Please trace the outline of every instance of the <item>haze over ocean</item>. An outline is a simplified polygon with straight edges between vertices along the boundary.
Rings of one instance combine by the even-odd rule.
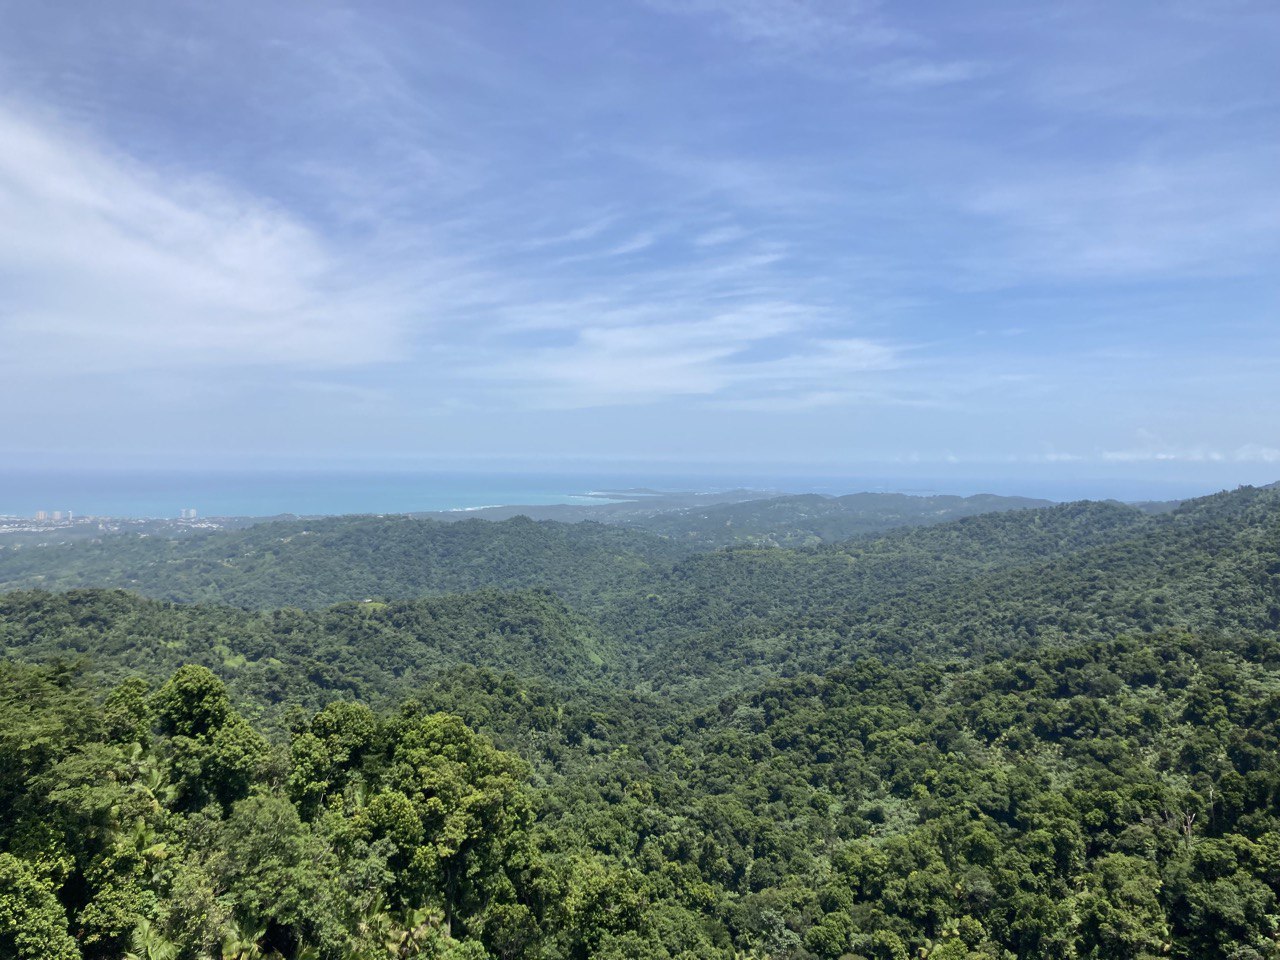
[[[1190,480],[1031,478],[1020,481],[990,477],[947,478],[920,476],[787,475],[746,470],[736,473],[488,473],[455,471],[349,472],[315,471],[0,473],[0,516],[32,516],[38,511],[68,510],[79,516],[128,517],[175,517],[183,509],[195,508],[201,517],[345,514],[465,510],[498,505],[587,504],[603,500],[590,494],[639,488],[707,492],[741,488],[792,493],[809,492],[838,495],[865,491],[965,495],[984,493],[1030,496],[1062,501],[1084,499],[1161,500],[1204,494],[1216,488],[1209,482]]]

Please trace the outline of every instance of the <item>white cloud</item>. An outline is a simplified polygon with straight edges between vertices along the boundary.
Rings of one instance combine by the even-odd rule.
[[[657,321],[649,311],[623,311],[628,322],[602,312],[602,322],[571,324],[572,337],[566,342],[532,348],[497,360],[481,361],[475,372],[536,405],[557,409],[651,402],[680,397],[714,398],[721,405],[773,404],[802,398],[802,406],[851,400],[860,395],[856,377],[897,367],[900,349],[890,344],[849,337],[823,338],[812,335],[830,319],[802,305],[770,302],[676,321]]]
[[[989,66],[974,60],[935,58],[925,55],[937,45],[933,40],[904,25],[905,17],[887,17],[880,3],[855,0],[648,0],[649,6],[663,12],[686,17],[698,17],[751,50],[765,63],[779,63],[801,72],[842,83],[853,80],[883,88],[910,91],[966,82],[989,72]]]
[[[824,2],[820,0],[678,0],[650,0],[650,5],[666,12],[708,17],[721,24],[739,40],[792,53],[800,53],[836,42],[854,42],[865,45],[884,46],[900,43],[907,35],[872,15],[868,4],[855,2]]]
[[[730,225],[710,229],[696,236],[693,241],[696,246],[702,247],[717,246],[741,240],[748,236],[747,231],[738,226]]]
[[[0,104],[0,261],[6,274],[6,297],[0,317],[0,355],[21,359],[24,368],[51,363],[65,371],[267,363],[287,367],[338,367],[384,360],[395,355],[409,292],[361,274],[360,265],[338,255],[305,223],[271,202],[213,182],[144,166],[85,137]]]
[[[903,58],[875,66],[867,74],[870,79],[887,87],[904,89],[936,87],[972,80],[989,72],[989,66],[972,61],[934,61],[909,58]]]
[[[644,232],[621,242],[611,247],[605,251],[608,256],[623,256],[645,250],[653,246],[657,239],[656,235],[651,232]]]
[[[980,273],[997,279],[1032,279],[1046,276],[1093,279],[1135,279],[1175,275],[1228,276],[1250,272],[1280,252],[1280,199],[1272,188],[1280,156],[1275,150],[1171,160],[1133,160],[1066,172],[1007,170],[1001,182],[976,190],[967,203],[970,211],[1004,226],[1006,245],[968,263]]]
[[[545,236],[540,236],[523,242],[524,248],[534,250],[550,246],[573,245],[596,239],[617,222],[618,216],[615,212],[593,218],[577,226],[552,232]]]
[[[1108,462],[1130,463],[1139,462],[1220,462],[1226,459],[1222,452],[1207,447],[1193,447],[1189,448],[1141,448],[1103,451],[1100,456],[1101,460]]]
[[[1239,447],[1233,452],[1232,459],[1242,462],[1273,463],[1280,463],[1280,448],[1258,444],[1247,444]]]

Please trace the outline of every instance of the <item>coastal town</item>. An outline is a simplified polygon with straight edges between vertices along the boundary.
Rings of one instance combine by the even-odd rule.
[[[28,516],[0,515],[0,547],[42,546],[85,541],[115,534],[174,537],[198,531],[225,529],[229,524],[228,518],[201,518],[195,508],[183,508],[175,518],[136,518],[83,515],[71,510],[39,510]]]

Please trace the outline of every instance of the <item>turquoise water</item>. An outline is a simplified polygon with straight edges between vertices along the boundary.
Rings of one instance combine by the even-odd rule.
[[[1207,483],[1029,478],[982,479],[959,477],[811,476],[748,472],[707,475],[649,474],[638,472],[609,474],[479,473],[158,472],[44,473],[0,472],[0,515],[32,516],[36,511],[72,511],[78,516],[143,517],[177,517],[182,509],[196,509],[201,517],[384,513],[472,509],[491,505],[590,503],[589,493],[634,488],[705,492],[741,488],[777,491],[840,494],[867,491],[965,495],[982,492],[1060,499],[1169,499],[1209,493],[1218,488]]]
[[[590,503],[596,500],[586,494],[618,481],[582,477],[464,474],[181,473],[23,474],[0,476],[0,515],[32,516],[36,511],[71,511],[78,516],[131,517],[177,517],[182,509],[195,509],[200,516],[255,516],[406,512],[467,509],[506,504]]]

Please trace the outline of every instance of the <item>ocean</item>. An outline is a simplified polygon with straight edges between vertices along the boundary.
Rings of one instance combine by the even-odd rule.
[[[187,472],[52,474],[0,474],[0,515],[29,516],[38,511],[69,511],[78,516],[149,518],[178,517],[182,510],[195,509],[200,517],[361,514],[473,509],[492,505],[580,503],[594,502],[590,494],[601,485],[590,478],[578,477],[443,473],[316,473],[274,472]]]
[[[500,505],[582,504],[599,501],[590,494],[640,488],[674,491],[711,492],[742,488],[776,492],[842,494],[866,491],[966,495],[983,492],[1061,500],[1086,499],[1169,499],[1210,493],[1216,488],[1202,483],[1032,478],[985,479],[962,477],[939,478],[836,475],[780,475],[748,471],[710,475],[655,473],[645,471],[589,474],[445,472],[181,472],[0,472],[0,515],[28,517],[39,511],[69,511],[78,516],[171,518],[190,508],[203,517],[396,513],[470,509]]]

